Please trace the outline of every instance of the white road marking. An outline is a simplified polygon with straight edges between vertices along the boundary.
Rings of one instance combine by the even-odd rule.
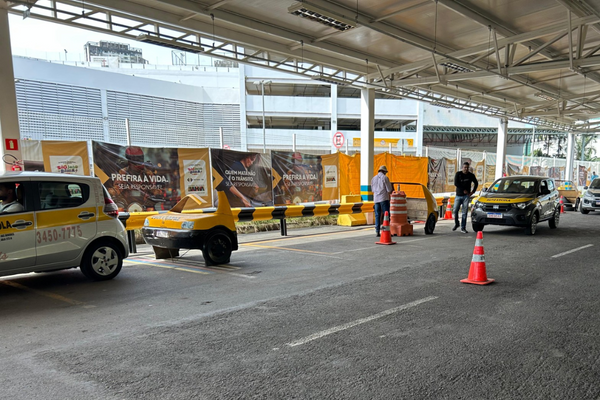
[[[593,244],[590,244],[577,248],[561,253],[557,254],[552,256],[552,258],[556,258],[575,252],[593,246]]]
[[[340,331],[346,330],[355,326],[369,322],[392,314],[401,311],[414,307],[418,305],[439,298],[435,296],[431,296],[408,303],[382,312],[365,318],[360,319],[341,325],[322,331],[296,341],[287,344],[287,346],[293,347],[298,346]]]

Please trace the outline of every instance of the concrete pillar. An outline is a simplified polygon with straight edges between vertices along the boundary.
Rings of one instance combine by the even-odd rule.
[[[508,119],[502,117],[499,121],[497,143],[496,162],[495,179],[502,177],[504,164],[506,159],[507,140],[508,124]]]
[[[573,181],[573,176],[574,154],[574,149],[575,137],[574,139],[575,134],[572,132],[568,132],[567,141],[566,167],[565,176],[565,181]]]
[[[20,132],[19,128],[14,75],[8,18],[7,2],[0,2],[0,72],[0,107],[0,155],[10,154],[21,160]],[[11,169],[11,167],[0,160],[0,172]]]
[[[361,89],[361,165],[360,184],[361,196],[363,201],[373,201],[373,195],[371,187],[371,180],[374,175],[374,169],[373,165],[374,159],[374,117],[375,93],[374,89]]]
[[[423,139],[424,135],[423,131],[424,119],[424,110],[425,104],[422,102],[418,102],[417,109],[416,133],[415,141],[416,151],[416,156],[421,158],[423,150]]]

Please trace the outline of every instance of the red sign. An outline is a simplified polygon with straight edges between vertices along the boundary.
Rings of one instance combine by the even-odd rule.
[[[18,139],[5,139],[5,149],[7,150],[14,151],[18,150]]]
[[[336,132],[333,137],[333,143],[335,147],[339,149],[340,148],[343,146],[345,140],[342,132]]]
[[[230,149],[230,146],[226,144],[224,146],[223,144],[223,149]]]

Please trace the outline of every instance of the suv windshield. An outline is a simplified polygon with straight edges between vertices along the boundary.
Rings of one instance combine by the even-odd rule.
[[[524,179],[517,177],[513,178],[507,178],[501,179],[495,182],[488,190],[488,192],[493,193],[515,193],[536,194],[538,191],[538,187],[539,180],[533,179]],[[599,182],[600,185],[600,179]]]
[[[600,189],[600,178],[595,178],[590,184],[588,188],[591,189]]]

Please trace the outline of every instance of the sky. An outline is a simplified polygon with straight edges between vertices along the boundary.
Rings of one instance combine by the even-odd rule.
[[[9,24],[11,39],[12,54],[22,56],[52,60],[65,60],[65,50],[67,50],[66,56],[68,61],[85,61],[84,45],[88,42],[96,42],[103,40],[129,44],[133,47],[143,49],[143,56],[152,64],[171,65],[171,50],[166,48],[126,39],[119,36],[114,36],[54,23],[28,18],[24,20],[21,16],[9,14]]]

